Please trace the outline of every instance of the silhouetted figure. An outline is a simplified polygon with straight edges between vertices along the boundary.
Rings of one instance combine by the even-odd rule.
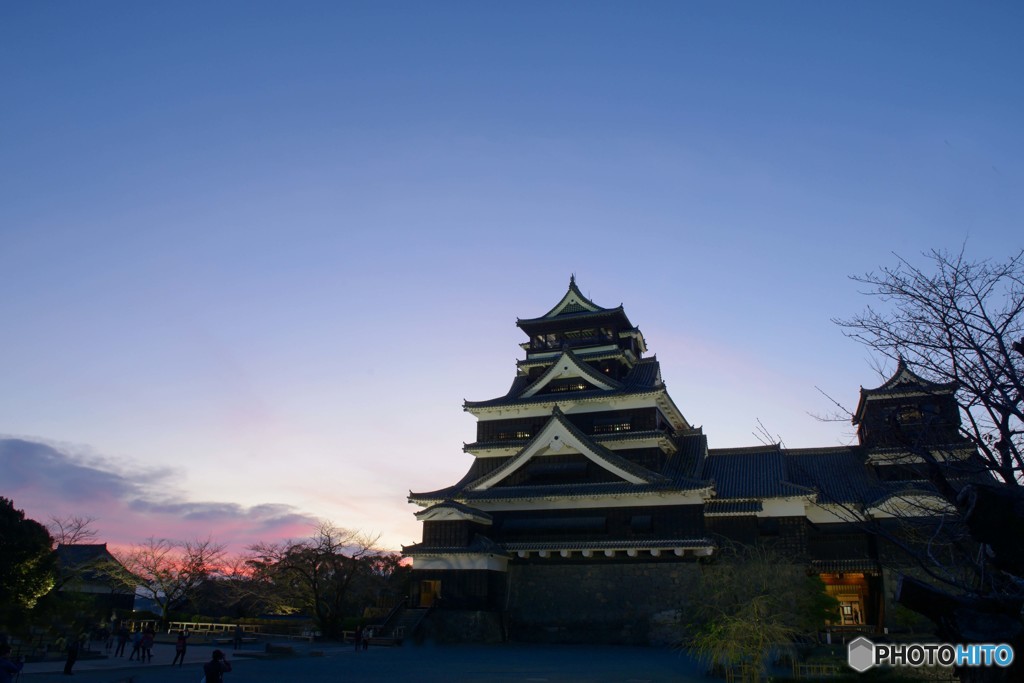
[[[181,630],[177,637],[175,646],[176,648],[175,658],[172,662],[172,666],[176,663],[180,666],[183,664],[186,651],[188,638],[190,637],[190,633],[186,630]]]
[[[143,631],[141,643],[143,661],[151,662],[152,658],[152,650],[155,639],[155,632],[151,626],[149,626]]]
[[[223,683],[223,673],[232,671],[231,664],[227,661],[223,652],[219,649],[213,651],[211,660],[205,664],[203,668],[205,677],[205,683]]]
[[[119,657],[123,657],[127,642],[130,638],[130,633],[127,627],[122,624],[117,632],[117,645],[114,656]]]
[[[136,627],[136,629],[132,636],[133,648],[129,656],[129,661],[133,660],[137,658],[141,661],[142,655],[142,641],[143,635],[140,627]]]
[[[236,625],[234,632],[233,643],[233,649],[237,650],[241,647],[243,638],[243,629],[241,625]]]
[[[5,643],[0,645],[0,683],[11,683],[16,675],[20,672],[24,664],[20,658],[10,658],[11,647]]]
[[[80,647],[79,640],[76,638],[69,638],[67,641],[67,655],[63,671],[63,675],[73,675],[72,669],[78,658]]]

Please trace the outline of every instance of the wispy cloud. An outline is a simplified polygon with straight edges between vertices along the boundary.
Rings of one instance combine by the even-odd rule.
[[[175,471],[167,468],[146,468],[132,463],[130,471],[117,462],[74,447],[21,438],[0,438],[0,494],[9,498],[30,517],[44,523],[52,517],[82,516],[94,518],[100,541],[116,546],[127,546],[152,536],[177,540],[210,537],[237,552],[258,541],[269,542],[308,535],[317,521],[315,517],[287,504],[270,503],[248,506],[222,501],[191,501],[181,492],[168,488],[166,482],[174,480]]]

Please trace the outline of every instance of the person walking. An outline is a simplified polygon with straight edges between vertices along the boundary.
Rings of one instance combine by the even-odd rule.
[[[232,670],[231,663],[227,660],[225,654],[218,649],[213,651],[210,661],[205,664],[203,668],[205,677],[205,683],[223,683],[223,674]]]
[[[181,667],[184,661],[187,645],[188,638],[190,637],[190,633],[186,630],[180,630],[175,643],[176,650],[175,657],[172,663],[172,667],[176,662]]]

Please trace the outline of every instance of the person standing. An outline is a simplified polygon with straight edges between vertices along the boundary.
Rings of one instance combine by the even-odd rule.
[[[233,649],[237,650],[241,647],[243,640],[243,629],[240,624],[236,624],[234,632],[233,643]]]
[[[0,645],[0,683],[10,683],[14,680],[14,676],[20,672],[24,665],[23,661],[19,658],[10,658],[11,647],[6,642]]]
[[[137,658],[141,661],[142,655],[142,639],[143,637],[141,627],[137,627],[132,636],[133,648],[129,657],[129,662]]]
[[[126,625],[121,624],[117,631],[117,645],[114,656],[123,658],[126,645],[130,637],[130,633]]]
[[[73,675],[73,667],[77,660],[79,653],[80,646],[78,637],[72,637],[67,639],[67,655],[63,671],[63,675]]]
[[[175,643],[176,650],[175,657],[172,663],[172,667],[176,662],[181,667],[184,661],[187,645],[188,638],[190,637],[190,633],[186,630],[180,630]]]
[[[223,683],[223,674],[232,670],[231,665],[221,650],[218,649],[213,651],[210,661],[205,664],[203,668],[205,677],[205,683]]]
[[[142,661],[151,662],[152,658],[152,650],[155,640],[155,632],[151,626],[147,626],[142,635],[141,645],[142,651],[141,655]]]

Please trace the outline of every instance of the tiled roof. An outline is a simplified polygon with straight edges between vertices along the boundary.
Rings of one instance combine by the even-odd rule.
[[[674,482],[691,482],[700,479],[707,450],[707,437],[702,433],[696,431],[678,436],[676,442],[678,451],[668,459],[662,473]]]
[[[658,381],[659,367],[656,356],[639,361],[623,379],[621,388],[606,390],[595,389],[561,394],[542,394],[524,398],[519,397],[533,382],[523,376],[516,377],[508,393],[502,397],[481,401],[464,401],[464,409],[545,403],[583,400],[589,398],[607,398],[612,396],[649,393],[663,389],[664,385]]]
[[[570,349],[566,348],[555,360],[550,368],[539,376],[529,385],[523,389],[521,393],[529,391],[535,387],[550,381],[553,374],[557,372],[557,365],[562,362],[563,357],[568,358],[581,372],[583,378],[587,379],[592,383],[603,383],[611,386],[613,390],[622,389],[622,383],[609,377],[598,371],[582,360]]]
[[[402,547],[402,554],[408,556],[442,554],[473,554],[486,553],[500,555],[507,555],[504,548],[490,539],[480,534],[474,534],[469,546],[429,546],[422,543]]]
[[[455,510],[463,514],[482,518],[486,520],[493,520],[491,515],[483,511],[452,500],[445,500],[421,511],[416,514],[417,517],[421,517],[432,511],[442,509],[450,509]]]
[[[80,566],[93,562],[113,560],[113,556],[109,552],[107,546],[104,542],[103,544],[62,544],[58,545],[56,552],[60,565],[69,567]]]
[[[734,498],[744,499],[798,496],[813,493],[806,485],[795,484],[790,481],[782,451],[778,446],[763,446],[741,449],[710,449],[704,464],[703,478],[714,480],[716,497],[723,499]]]
[[[528,443],[530,439],[508,439],[504,440],[480,441],[463,444],[463,452],[470,452],[477,450],[491,448],[514,448],[518,450]]]
[[[572,307],[577,312],[570,312],[568,307],[559,315],[551,317],[543,316],[538,318],[518,319],[516,323],[520,328],[541,326],[555,321],[569,319],[583,321],[590,319],[597,319],[620,318],[629,328],[633,327],[629,322],[622,305],[612,308],[600,308],[596,311],[582,310]]]
[[[790,478],[799,484],[819,491],[818,503],[864,504],[876,499],[885,489],[864,464],[863,452],[855,447],[835,447],[831,448],[790,450],[785,454]]]
[[[112,581],[119,584],[112,576],[115,572],[113,565],[120,565],[119,561],[108,551],[107,544],[59,544],[56,550],[58,565],[62,572],[70,573],[85,581]]]
[[[610,450],[594,442],[591,438],[570,422],[559,408],[555,405],[550,419],[524,447],[521,452],[530,448],[543,434],[548,425],[555,421],[561,424],[566,430],[583,444],[594,456],[607,465],[625,472],[647,483],[655,483],[667,481],[662,475],[629,461]],[[491,478],[503,470],[510,469],[516,466],[520,459],[518,455],[505,462],[495,470],[467,484],[465,489],[471,489],[480,484],[482,479]]]
[[[455,484],[441,489],[425,492],[409,492],[409,501],[442,501],[455,498],[458,492],[462,490],[467,484],[496,469],[508,460],[508,458],[475,458],[466,474]]]
[[[409,494],[409,499],[420,503],[451,499],[466,500],[504,500],[553,496],[566,497],[600,495],[619,495],[632,492],[643,493],[654,491],[670,492],[699,490],[708,486],[708,482],[690,477],[692,460],[702,449],[705,439],[702,434],[689,435],[680,441],[687,451],[669,459],[670,466],[662,473],[654,472],[630,461],[598,443],[595,438],[585,434],[568,420],[557,406],[553,409],[551,420],[558,420],[570,434],[589,446],[597,457],[609,465],[642,479],[645,483],[635,484],[629,482],[558,484],[538,486],[495,486],[479,491],[470,491],[481,479],[493,477],[500,470],[510,468],[517,460],[517,456],[502,458],[476,458],[468,473],[456,484],[439,490]],[[544,432],[542,427],[536,435],[524,444],[521,450],[528,448]]]
[[[867,410],[868,403],[875,399],[904,395],[937,396],[949,396],[957,390],[958,384],[954,381],[946,383],[936,383],[921,377],[911,370],[901,357],[897,369],[891,377],[879,387],[872,389],[866,389],[861,386],[858,405],[852,418],[852,424],[857,425],[862,423]]]
[[[908,390],[913,390],[932,393],[937,392],[948,392],[954,390],[957,386],[956,382],[940,383],[931,381],[920,376],[908,367],[904,360],[900,357],[896,371],[893,375],[880,386],[873,389],[860,388],[862,396],[904,392]]]
[[[557,304],[540,318],[551,318],[555,312],[568,298],[570,303],[568,303],[562,308],[562,313],[573,313],[581,311],[594,310],[606,310],[597,304],[584,295],[576,283],[574,274],[571,275],[567,291],[562,297]],[[579,303],[571,303],[574,297]]]

